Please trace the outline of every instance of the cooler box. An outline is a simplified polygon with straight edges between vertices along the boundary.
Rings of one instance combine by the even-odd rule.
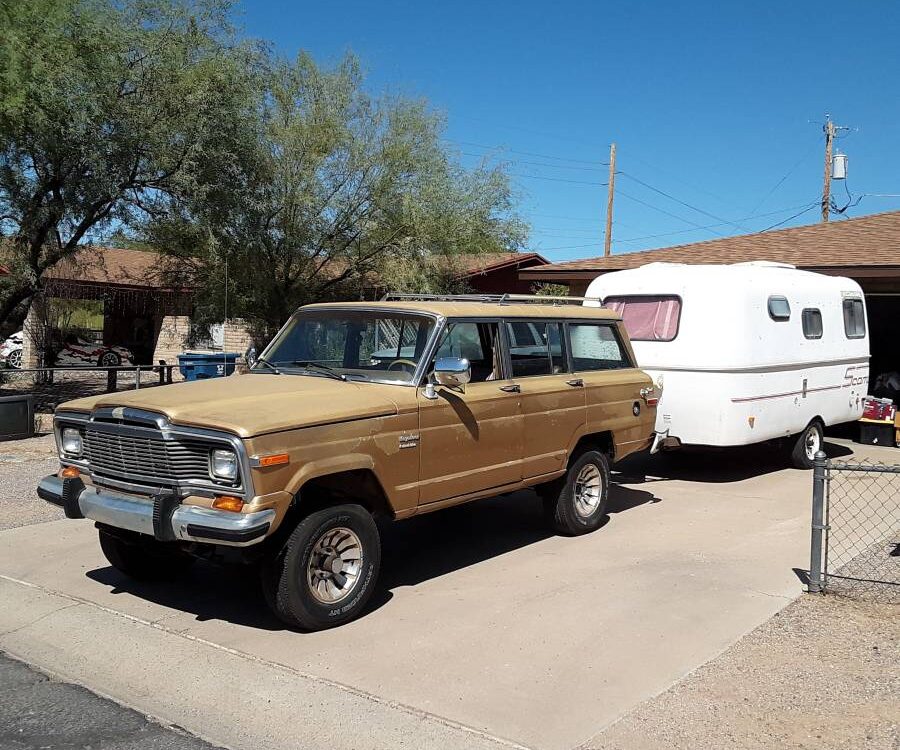
[[[895,446],[895,428],[894,421],[859,419],[860,431],[859,442],[863,444],[893,447]]]
[[[178,355],[179,370],[186,381],[193,381],[224,376],[232,374],[235,368],[236,361],[239,355],[233,352],[195,352],[187,351]]]

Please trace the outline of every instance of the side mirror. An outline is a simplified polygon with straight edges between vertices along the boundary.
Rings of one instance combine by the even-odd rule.
[[[436,382],[441,385],[449,387],[462,387],[471,381],[471,367],[469,362],[466,358],[450,357],[444,357],[437,360],[435,364],[434,377]]]

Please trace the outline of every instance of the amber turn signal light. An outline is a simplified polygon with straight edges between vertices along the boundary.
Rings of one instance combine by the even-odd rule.
[[[62,469],[59,473],[59,477],[64,479],[71,478],[76,478],[80,476],[80,470],[75,467],[68,466]]]
[[[214,508],[227,511],[238,512],[242,510],[244,503],[243,499],[233,496],[226,496],[217,496],[212,504]]]
[[[285,464],[289,463],[289,457],[288,453],[281,453],[277,454],[273,454],[259,457],[258,462],[259,467],[266,467]]]

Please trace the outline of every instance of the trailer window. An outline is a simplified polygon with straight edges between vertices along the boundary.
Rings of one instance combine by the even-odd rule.
[[[568,326],[574,372],[631,368],[632,365],[614,327],[607,324],[591,324],[573,323]]]
[[[768,311],[771,318],[776,321],[788,321],[790,318],[790,305],[786,297],[782,296],[770,296],[768,300]]]
[[[681,301],[678,296],[609,296],[604,301],[604,305],[619,314],[622,318],[631,341],[672,341],[677,335],[680,321]]]
[[[843,300],[843,313],[845,332],[847,338],[863,338],[866,334],[865,314],[862,300],[858,298],[849,298]]]
[[[807,308],[802,311],[802,327],[805,338],[810,339],[821,339],[823,334],[823,328],[821,311],[819,309]]]

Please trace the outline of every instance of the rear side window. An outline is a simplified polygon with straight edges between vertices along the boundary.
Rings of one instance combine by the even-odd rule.
[[[823,331],[822,315],[820,309],[810,308],[802,310],[802,327],[805,338],[810,339],[822,339]]]
[[[559,322],[546,323],[542,322],[527,323],[511,322],[506,324],[510,343],[510,357],[513,377],[522,377],[563,373],[567,370],[565,353],[563,349]],[[521,326],[526,326],[527,336],[522,330]]]
[[[785,296],[770,296],[768,300],[768,312],[770,317],[776,321],[789,321],[791,312],[789,302]]]
[[[574,372],[630,368],[632,366],[614,327],[608,324],[570,323],[569,334]]]
[[[679,326],[681,307],[681,299],[676,296],[650,295],[642,296],[609,296],[604,301],[604,305],[619,314],[622,318],[631,341],[672,341],[677,335]]]
[[[858,298],[847,298],[843,300],[843,317],[846,337],[852,339],[865,337],[866,333],[866,328],[864,306],[862,300]]]

